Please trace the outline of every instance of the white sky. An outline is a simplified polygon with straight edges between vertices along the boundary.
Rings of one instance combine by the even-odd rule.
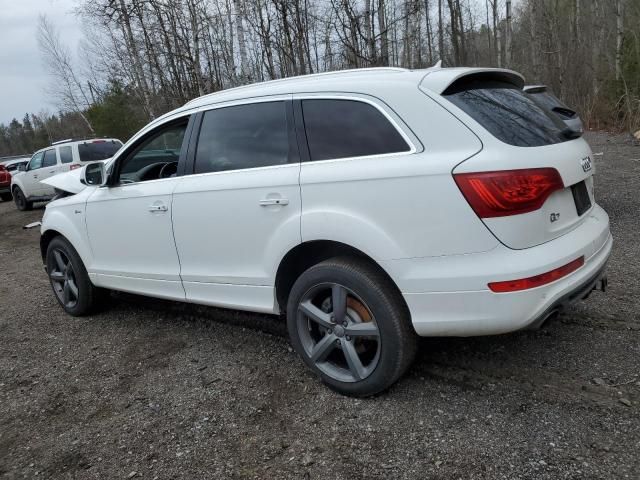
[[[49,82],[38,48],[36,33],[39,14],[46,14],[59,32],[62,40],[75,55],[79,41],[82,35],[80,24],[73,12],[77,0],[0,0],[0,123],[8,124],[14,117],[21,121],[25,113],[38,113],[44,109],[53,112],[57,109],[48,99],[45,90]]]

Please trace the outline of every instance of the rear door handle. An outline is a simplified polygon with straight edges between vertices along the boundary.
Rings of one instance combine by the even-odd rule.
[[[266,198],[268,199],[263,199],[259,201],[260,206],[263,206],[280,205],[284,206],[289,204],[289,200],[285,198]]]
[[[148,211],[151,212],[164,212],[168,211],[168,207],[166,205],[162,204],[153,204],[148,207]]]

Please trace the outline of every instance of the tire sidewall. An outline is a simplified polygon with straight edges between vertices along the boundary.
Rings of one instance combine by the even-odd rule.
[[[341,393],[356,396],[370,396],[385,389],[397,379],[397,366],[400,350],[404,347],[401,335],[391,319],[398,316],[388,296],[373,289],[371,280],[361,273],[349,268],[341,268],[336,265],[326,265],[320,264],[311,268],[301,275],[295,283],[290,293],[287,308],[287,324],[291,343],[308,367],[317,374],[326,385]],[[371,374],[363,380],[355,382],[341,382],[330,377],[317,368],[309,358],[304,349],[298,333],[297,322],[298,304],[308,290],[314,286],[323,283],[336,283],[349,288],[366,303],[376,320],[380,336],[380,356],[377,366]],[[405,319],[395,319],[401,321]]]
[[[49,277],[49,280],[55,299],[67,313],[73,316],[80,316],[88,314],[93,305],[93,292],[94,288],[90,281],[83,263],[74,247],[63,237],[59,236],[50,241],[48,246],[46,258],[47,272],[49,272],[54,261],[52,252],[57,249],[62,250],[72,264],[78,292],[78,298],[76,304],[72,307],[68,307],[62,303],[56,294],[53,283]]]
[[[16,206],[18,210],[23,211],[27,210],[27,203],[26,198],[23,193],[19,187],[16,187],[13,192],[14,199]]]

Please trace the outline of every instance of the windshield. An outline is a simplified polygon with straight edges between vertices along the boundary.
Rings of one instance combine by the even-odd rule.
[[[122,143],[116,140],[96,140],[79,144],[78,143],[78,148],[80,159],[83,162],[103,160],[111,157],[122,147]]]

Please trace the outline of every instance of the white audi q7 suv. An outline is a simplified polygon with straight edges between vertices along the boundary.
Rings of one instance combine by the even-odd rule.
[[[413,360],[419,336],[470,336],[499,334],[536,326],[571,302],[606,284],[605,266],[612,247],[608,216],[594,201],[592,151],[582,138],[523,92],[524,78],[511,70],[467,68],[412,70],[383,68],[319,74],[252,85],[203,96],[155,120],[128,141],[108,164],[96,163],[74,173],[86,186],[47,205],[41,229],[41,251],[56,298],[69,315],[83,315],[92,311],[104,291],[117,290],[173,300],[275,314],[286,313],[291,343],[307,365],[330,387],[347,395],[366,396],[382,391],[397,381]]]

